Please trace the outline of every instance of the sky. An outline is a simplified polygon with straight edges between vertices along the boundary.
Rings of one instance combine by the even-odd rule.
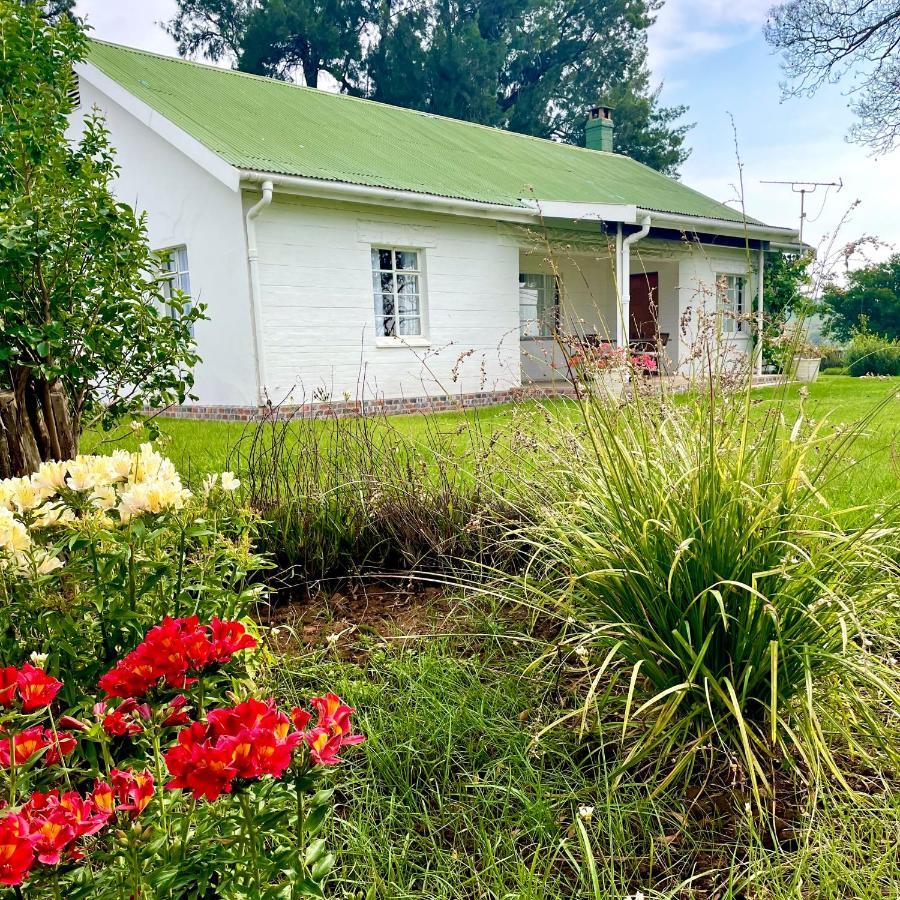
[[[780,62],[763,39],[762,30],[771,0],[667,0],[649,34],[649,62],[655,81],[662,84],[663,103],[688,105],[685,121],[695,123],[687,138],[692,153],[680,172],[683,182],[726,203],[739,197],[734,125],[741,160],[746,211],[769,224],[798,227],[801,198],[790,187],[762,184],[764,180],[844,181],[842,190],[819,188],[807,197],[808,217],[803,239],[819,247],[837,232],[836,243],[843,244],[867,234],[900,248],[900,149],[882,158],[873,158],[866,148],[846,142],[845,135],[852,120],[846,86],[829,86],[812,97],[782,99]],[[173,15],[176,0],[79,0],[76,10],[87,17],[97,38],[176,56],[175,44],[158,24]],[[837,227],[857,200],[848,221]],[[885,256],[887,248],[873,255]]]

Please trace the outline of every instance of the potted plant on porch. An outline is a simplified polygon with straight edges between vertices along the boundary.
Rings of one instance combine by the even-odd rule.
[[[636,357],[625,347],[614,347],[606,342],[596,345],[581,345],[569,359],[569,369],[573,377],[586,387],[612,400],[621,400],[625,395],[634,370],[650,371],[656,368],[656,361],[646,354]]]
[[[826,349],[810,342],[806,331],[799,324],[785,326],[780,335],[772,341],[774,350],[773,357],[780,358],[782,370],[787,377],[802,383],[811,383],[817,380],[822,357]]]

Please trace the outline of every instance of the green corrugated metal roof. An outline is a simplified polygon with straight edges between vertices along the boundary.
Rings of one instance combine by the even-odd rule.
[[[182,60],[92,40],[88,60],[137,97],[238,168],[405,190],[434,195],[522,207],[522,198],[635,205],[656,211],[740,221],[740,213],[627,157],[582,148]]]

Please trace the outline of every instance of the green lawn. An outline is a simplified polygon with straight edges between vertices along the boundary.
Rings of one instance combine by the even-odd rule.
[[[856,445],[853,455],[854,464],[827,486],[826,494],[834,504],[845,506],[897,497],[900,474],[900,378],[855,378],[823,375],[810,387],[805,406],[806,415],[813,420],[825,420],[825,428],[851,424],[861,419],[881,404],[880,410]],[[252,426],[239,423],[160,419],[164,448],[188,479],[195,479],[210,471],[241,467],[236,448],[249,437]],[[555,415],[578,416],[572,401],[556,400],[542,403],[508,404],[462,413],[396,416],[391,418],[391,425],[403,433],[414,437],[423,435],[426,428],[436,428],[447,434],[465,433],[464,425],[476,423],[483,433],[510,428],[524,416],[530,416],[539,424],[547,408]],[[127,429],[110,435],[89,434],[84,441],[85,453],[117,446],[134,447],[141,440]],[[760,408],[764,408],[775,389],[766,388],[756,391]],[[799,408],[799,385],[789,387],[792,414]],[[321,428],[323,423],[314,423],[311,427]],[[296,427],[310,427],[305,421]]]

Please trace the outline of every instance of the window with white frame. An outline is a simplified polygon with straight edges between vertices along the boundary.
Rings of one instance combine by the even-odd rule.
[[[744,333],[747,329],[745,300],[746,290],[746,278],[740,275],[721,274],[717,275],[717,290],[720,309],[723,313],[723,331],[727,333]]]
[[[423,291],[422,251],[417,250],[373,247],[371,252],[376,331],[376,337],[395,337],[399,338],[424,336],[423,315]]]
[[[187,249],[184,245],[161,251],[159,255],[161,262],[161,280],[162,292],[167,302],[167,314],[174,317],[188,313],[192,306],[190,299],[191,291]],[[178,291],[184,295],[180,310],[172,302]]]
[[[555,277],[547,274],[520,273],[519,282],[520,337],[528,338],[551,337],[558,328],[559,316],[559,296]]]

